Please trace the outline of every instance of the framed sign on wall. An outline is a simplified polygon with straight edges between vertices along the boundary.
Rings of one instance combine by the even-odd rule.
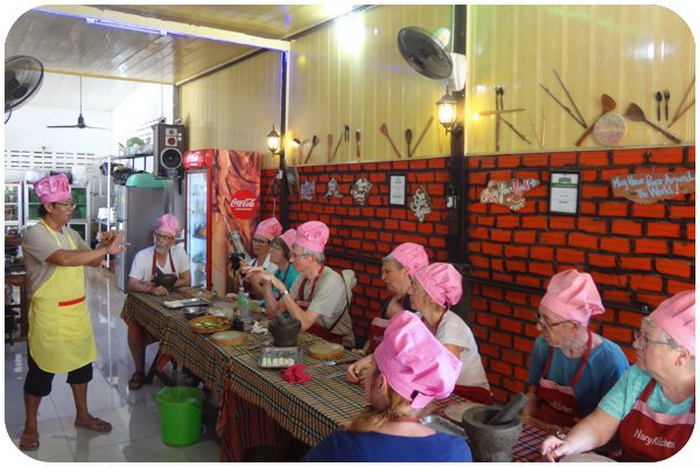
[[[550,171],[550,178],[549,207],[549,214],[570,215],[578,215],[579,208],[581,173],[577,171]]]
[[[402,174],[390,174],[389,177],[390,184],[389,199],[389,205],[400,206],[406,206],[406,175]]]

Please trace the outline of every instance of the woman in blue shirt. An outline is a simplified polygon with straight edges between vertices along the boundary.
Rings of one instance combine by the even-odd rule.
[[[275,277],[285,284],[287,290],[291,289],[293,283],[299,274],[289,260],[292,245],[296,238],[296,229],[289,229],[274,239],[271,244],[270,251],[270,261],[277,266],[277,270],[273,273]],[[280,292],[276,287],[272,287],[271,292],[276,300],[280,300],[281,296]],[[270,318],[274,318],[274,310],[269,310],[268,314]],[[260,306],[265,307],[265,299],[260,301]],[[263,288],[263,296],[266,292],[264,286]]]
[[[348,422],[346,430],[336,431],[310,450],[302,460],[326,462],[340,461],[345,462],[377,461],[396,462],[468,462],[472,460],[471,453],[466,441],[460,437],[438,432],[420,423],[423,410],[433,398],[447,398],[453,390],[462,366],[461,362],[435,338],[417,316],[407,311],[402,311],[390,319],[382,341],[370,357],[371,361],[364,376],[365,394],[368,407]]]

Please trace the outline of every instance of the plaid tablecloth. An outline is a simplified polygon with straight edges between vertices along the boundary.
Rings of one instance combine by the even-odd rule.
[[[260,445],[274,445],[283,434],[288,434],[310,446],[315,445],[364,408],[364,387],[348,383],[343,376],[332,378],[326,376],[345,371],[348,365],[307,368],[312,380],[302,384],[294,384],[283,381],[279,370],[263,369],[259,366],[260,347],[250,350],[246,345],[224,347],[215,343],[210,336],[194,332],[180,310],[170,310],[162,305],[163,301],[173,299],[173,294],[167,297],[158,297],[142,294],[128,294],[121,316],[128,324],[132,319],[141,324],[155,337],[160,339],[160,352],[166,354],[200,378],[213,393],[219,406],[216,430],[222,442],[221,460],[240,460],[247,448]],[[539,449],[545,434],[527,424],[514,448],[514,461],[540,461]],[[457,396],[451,396],[444,400],[434,402],[428,410],[443,416],[445,407],[465,401]],[[312,334],[300,333],[298,344],[304,351],[322,339]],[[322,362],[304,353],[304,364],[311,365]],[[250,335],[248,341],[255,343],[269,338]],[[357,357],[346,351],[342,358]]]
[[[539,429],[524,423],[522,432],[513,449],[513,462],[542,462],[543,460],[540,451],[542,443],[547,436],[547,434]]]

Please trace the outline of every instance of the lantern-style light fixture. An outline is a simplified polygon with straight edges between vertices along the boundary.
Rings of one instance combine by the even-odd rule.
[[[280,147],[281,141],[280,135],[277,133],[273,124],[272,131],[268,134],[266,138],[267,142],[267,146],[271,153],[275,154],[279,151]]]
[[[437,107],[438,119],[440,123],[446,130],[446,132],[450,132],[455,126],[457,122],[457,100],[453,98],[449,91],[446,90],[446,94],[439,99],[436,103]]]

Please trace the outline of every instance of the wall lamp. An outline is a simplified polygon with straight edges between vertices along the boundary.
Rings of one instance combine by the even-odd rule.
[[[266,136],[267,146],[270,152],[274,155],[279,151],[281,143],[281,139],[279,134],[277,133],[273,124],[272,131]]]
[[[445,94],[436,102],[437,107],[438,119],[441,125],[446,129],[446,133],[456,130],[457,128],[461,128],[461,124],[457,120],[457,106],[458,102],[447,89]]]

